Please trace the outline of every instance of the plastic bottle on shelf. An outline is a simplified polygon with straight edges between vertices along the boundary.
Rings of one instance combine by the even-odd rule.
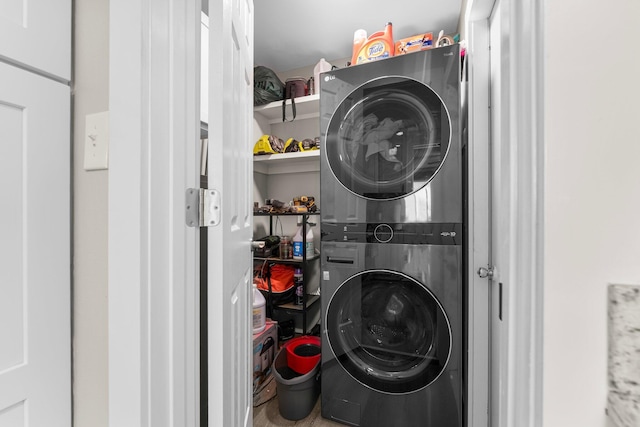
[[[332,65],[323,58],[321,58],[319,62],[315,65],[314,70],[314,93],[319,94],[320,81],[319,74],[325,72],[332,70]]]
[[[311,224],[307,223],[306,243],[305,254],[305,259],[313,258],[314,254],[314,235],[313,233]]]
[[[352,57],[352,65],[383,59],[394,56],[395,52],[395,48],[393,36],[392,24],[391,22],[387,22],[383,31],[379,31],[371,34],[361,46],[357,54]],[[356,43],[354,38],[354,49]]]
[[[359,29],[354,32],[353,45],[353,50],[352,54],[351,65],[356,65],[359,53],[362,47],[367,40],[367,31],[363,29]]]
[[[266,327],[266,301],[263,295],[258,289],[256,284],[254,282],[253,287],[253,305],[252,316],[253,334],[261,333]]]
[[[302,305],[303,303],[304,297],[303,276],[301,268],[295,268],[294,273],[294,277],[295,299],[295,305]]]
[[[293,244],[293,259],[298,260],[302,260],[304,252],[303,243],[302,230],[302,226],[300,225],[297,230],[292,240]]]

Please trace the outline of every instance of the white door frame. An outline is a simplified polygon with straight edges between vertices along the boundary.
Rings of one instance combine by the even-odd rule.
[[[489,124],[489,73],[490,69],[488,45],[488,19],[481,19],[467,23],[467,38],[468,42],[465,66],[468,78],[468,86],[466,103],[468,108],[467,151],[468,176],[467,183],[469,206],[467,219],[469,252],[467,261],[469,313],[468,324],[468,376],[467,380],[468,406],[467,411],[468,427],[489,427],[489,421],[489,349],[490,336],[489,325],[489,300],[490,296],[489,281],[478,277],[476,273],[479,268],[489,266],[489,176],[489,141],[490,135]]]
[[[185,189],[199,187],[199,93],[199,71],[196,66],[199,53],[200,0],[178,2],[167,0],[110,0],[110,116],[109,229],[109,425],[115,427],[199,426],[199,330],[197,249],[199,242],[196,228],[185,227]]]
[[[543,259],[544,213],[543,209],[544,169],[544,92],[543,88],[544,36],[543,27],[544,1],[533,0],[511,1],[509,50],[510,54],[509,66],[511,70],[509,86],[510,106],[509,116],[510,126],[509,143],[513,145],[515,152],[512,166],[515,171],[510,190],[512,203],[510,215],[513,228],[510,279],[512,286],[510,299],[507,303],[511,324],[508,334],[508,370],[509,380],[506,406],[508,414],[505,426],[542,426],[543,335]]]
[[[505,26],[511,30],[507,45],[501,48],[508,56],[507,65],[510,77],[507,89],[511,107],[506,118],[510,123],[510,134],[504,137],[513,148],[512,168],[515,172],[507,184],[511,198],[510,221],[513,229],[509,282],[513,284],[509,300],[503,302],[510,318],[505,361],[499,362],[507,364],[508,377],[505,386],[507,392],[488,399],[502,399],[501,405],[506,411],[500,425],[527,427],[540,426],[542,421],[543,267],[543,171],[544,167],[543,128],[543,43],[543,2],[532,0],[517,1],[505,0],[509,2],[509,15]],[[470,235],[469,279],[471,306],[470,324],[483,330],[486,319],[478,317],[483,311],[474,309],[485,303],[487,279],[479,279],[476,274],[477,268],[488,266],[489,258],[481,243],[487,236],[489,214],[486,199],[488,195],[477,183],[488,182],[488,175],[480,170],[488,161],[490,131],[488,102],[489,98],[489,29],[488,20],[495,0],[469,0],[465,13],[469,51],[469,145],[470,180],[477,185],[469,187],[469,203],[472,213],[469,223]],[[499,425],[481,415],[489,408],[481,390],[485,387],[483,370],[489,369],[482,350],[486,349],[478,339],[470,341],[470,377],[469,382],[470,426]],[[476,415],[480,423],[474,422]]]

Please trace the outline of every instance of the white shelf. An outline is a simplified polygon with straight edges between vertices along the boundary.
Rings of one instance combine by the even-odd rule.
[[[320,150],[313,150],[311,151],[254,156],[254,171],[269,175],[275,174],[292,173],[315,171],[319,171],[320,167]]]
[[[319,117],[319,94],[315,94],[295,99],[296,111],[296,120],[299,120]],[[268,120],[269,124],[282,123],[282,101],[277,101],[260,106],[254,107],[254,113],[257,113],[263,116]],[[287,100],[286,114],[289,119],[293,117],[291,105],[291,101]]]

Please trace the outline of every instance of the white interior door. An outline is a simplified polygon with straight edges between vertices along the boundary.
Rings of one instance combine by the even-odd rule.
[[[70,292],[70,93],[68,86],[0,62],[0,123],[0,240],[0,426],[54,426],[67,427],[71,425]]]
[[[541,206],[543,190],[543,77],[541,65],[544,57],[541,43],[543,8],[535,1],[518,2],[498,0],[490,17],[491,93],[491,198],[491,263],[497,268],[491,281],[492,302],[491,309],[491,388],[491,425],[496,427],[509,426],[537,426],[542,424],[541,390],[542,366],[542,326],[543,322],[542,287],[543,270],[541,254],[544,223]]]
[[[252,164],[253,34],[253,0],[234,1],[209,0],[209,110],[208,187],[219,201],[217,211],[219,220],[209,226],[208,239],[208,408],[209,426],[252,426],[251,365],[251,302],[252,268],[250,243],[252,238],[252,196],[253,170]]]
[[[534,0],[521,2],[485,0],[475,0],[468,4],[465,17],[469,42],[468,58],[470,87],[469,118],[469,144],[474,157],[470,162],[470,192],[472,237],[470,256],[474,275],[479,267],[493,265],[497,267],[489,283],[491,352],[489,362],[490,379],[483,381],[483,360],[477,356],[482,350],[477,332],[481,319],[476,313],[483,303],[476,278],[469,281],[474,316],[469,326],[472,364],[469,373],[471,384],[469,425],[481,425],[474,420],[481,419],[485,408],[481,385],[490,384],[489,425],[493,427],[510,426],[539,426],[542,422],[541,392],[542,366],[542,239],[544,226],[541,206],[543,186],[543,62],[542,35],[543,7]],[[490,242],[490,257],[485,260],[479,250],[485,248],[486,242]],[[484,153],[488,154],[490,175],[483,174]],[[489,195],[481,190],[488,178]],[[486,209],[483,199],[490,200],[490,206]],[[483,228],[490,228],[488,235],[482,233]]]
[[[490,264],[494,266],[494,274],[490,279],[491,301],[490,315],[491,329],[491,425],[497,427],[509,426],[509,404],[510,400],[509,367],[510,358],[508,353],[510,318],[507,303],[510,299],[510,280],[512,226],[511,195],[513,178],[511,173],[512,157],[511,147],[508,142],[510,126],[508,114],[509,108],[509,53],[504,42],[504,37],[508,36],[508,20],[505,15],[508,9],[508,2],[497,0],[489,21],[490,29],[490,47],[491,76],[490,89],[491,117],[490,162],[490,198],[491,202],[490,239]]]
[[[71,32],[72,0],[5,0],[0,3],[0,58],[18,63],[23,67],[36,69],[43,73],[68,81],[71,77]]]

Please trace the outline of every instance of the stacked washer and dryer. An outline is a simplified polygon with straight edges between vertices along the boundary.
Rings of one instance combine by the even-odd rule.
[[[463,205],[460,106],[460,64],[459,47],[455,45],[405,55],[324,73],[321,77],[321,199],[322,416],[348,425],[372,427],[409,426],[462,427],[464,415],[464,294],[462,233]]]

